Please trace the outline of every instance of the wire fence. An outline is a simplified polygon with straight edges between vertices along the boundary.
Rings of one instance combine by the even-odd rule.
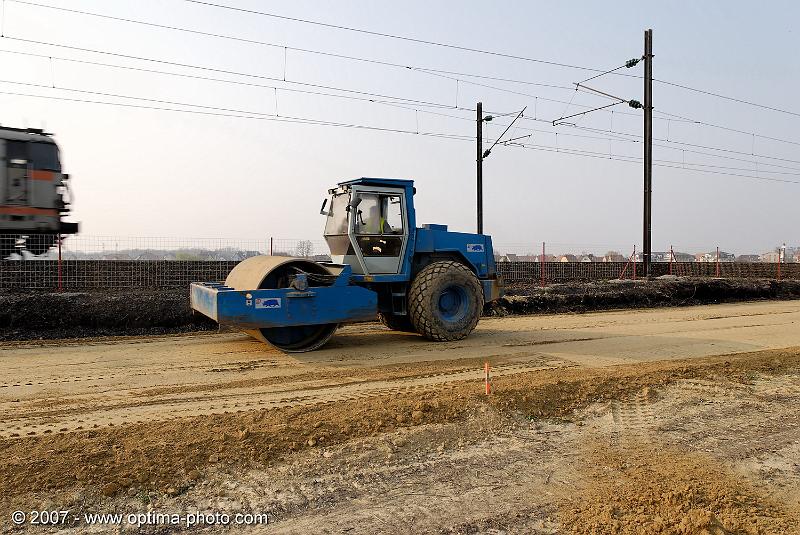
[[[0,258],[40,261],[61,259],[66,260],[167,261],[239,261],[252,256],[262,255],[295,256],[309,258],[329,256],[325,240],[283,239],[267,238],[259,240],[250,240],[215,238],[136,237],[80,235],[62,237],[59,249],[58,235],[39,235],[32,237],[0,234]]]
[[[324,240],[282,239],[244,240],[99,236],[69,236],[59,244],[56,236],[39,235],[29,243],[25,237],[0,235],[0,289],[71,290],[187,287],[193,281],[222,281],[238,262],[255,255],[293,256],[322,261],[330,260],[328,248]],[[642,277],[641,256],[632,250],[628,255],[611,251],[602,256],[593,253],[535,254],[496,253],[497,273],[509,284],[547,284],[580,281],[592,281]],[[750,261],[737,261],[736,256],[720,251],[692,255],[672,250],[653,254],[651,276],[671,275],[701,277],[800,279],[800,263],[762,261],[753,255]],[[509,251],[506,247],[498,245],[496,251]],[[789,258],[784,254],[775,258]]]

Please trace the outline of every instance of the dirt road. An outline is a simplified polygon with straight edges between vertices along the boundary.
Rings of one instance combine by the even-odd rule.
[[[137,525],[127,520],[92,522],[85,515],[104,513],[185,515],[190,513],[259,515],[270,522],[249,526],[250,532],[291,533],[627,533],[733,534],[800,533],[800,300],[666,309],[634,310],[576,315],[520,316],[485,319],[469,340],[437,344],[371,324],[344,327],[324,350],[302,355],[284,355],[238,333],[6,343],[0,351],[0,531],[44,531],[27,523],[10,525],[11,511],[67,510],[70,516],[48,531],[152,533],[199,531],[162,520]],[[484,361],[492,362],[494,394],[486,397],[481,382]],[[205,524],[200,531],[225,534],[231,525]]]
[[[285,355],[238,333],[3,344],[0,350],[0,437],[31,436],[200,415],[216,414],[348,400],[411,391],[426,391],[446,384],[480,377],[484,360],[491,362],[494,377],[560,367],[598,367],[636,362],[697,357],[800,345],[800,300],[649,310],[632,310],[575,315],[523,316],[484,319],[469,339],[452,343],[431,343],[414,335],[390,332],[375,323],[342,328],[325,349],[307,354]]]

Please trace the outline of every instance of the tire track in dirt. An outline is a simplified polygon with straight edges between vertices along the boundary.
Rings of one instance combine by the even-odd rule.
[[[386,380],[344,382],[337,385],[324,384],[299,386],[296,382],[265,388],[240,388],[189,396],[179,394],[161,396],[145,401],[133,400],[125,393],[118,393],[108,399],[88,398],[85,403],[53,408],[28,405],[18,410],[9,409],[8,404],[0,404],[0,409],[4,409],[0,418],[0,437],[32,436],[160,420],[216,414],[221,414],[358,400],[378,396],[428,391],[445,387],[449,384],[469,380],[482,381],[482,370],[473,368],[460,371],[446,372]],[[572,367],[569,362],[559,359],[535,359],[531,363],[508,364],[493,367],[491,376],[500,377],[534,371]]]

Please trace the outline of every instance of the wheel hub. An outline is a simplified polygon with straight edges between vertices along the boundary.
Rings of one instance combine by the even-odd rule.
[[[468,300],[464,289],[459,286],[451,286],[444,289],[440,295],[438,304],[439,312],[442,318],[448,321],[457,321],[463,318],[466,313]]]

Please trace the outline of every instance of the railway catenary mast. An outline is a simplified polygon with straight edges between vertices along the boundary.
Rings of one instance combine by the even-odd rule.
[[[64,217],[69,213],[71,200],[68,175],[62,172],[58,146],[49,134],[37,129],[23,129],[0,127],[0,260],[23,248],[35,255],[43,254],[56,243],[58,235],[78,233],[78,223],[64,221]]]

